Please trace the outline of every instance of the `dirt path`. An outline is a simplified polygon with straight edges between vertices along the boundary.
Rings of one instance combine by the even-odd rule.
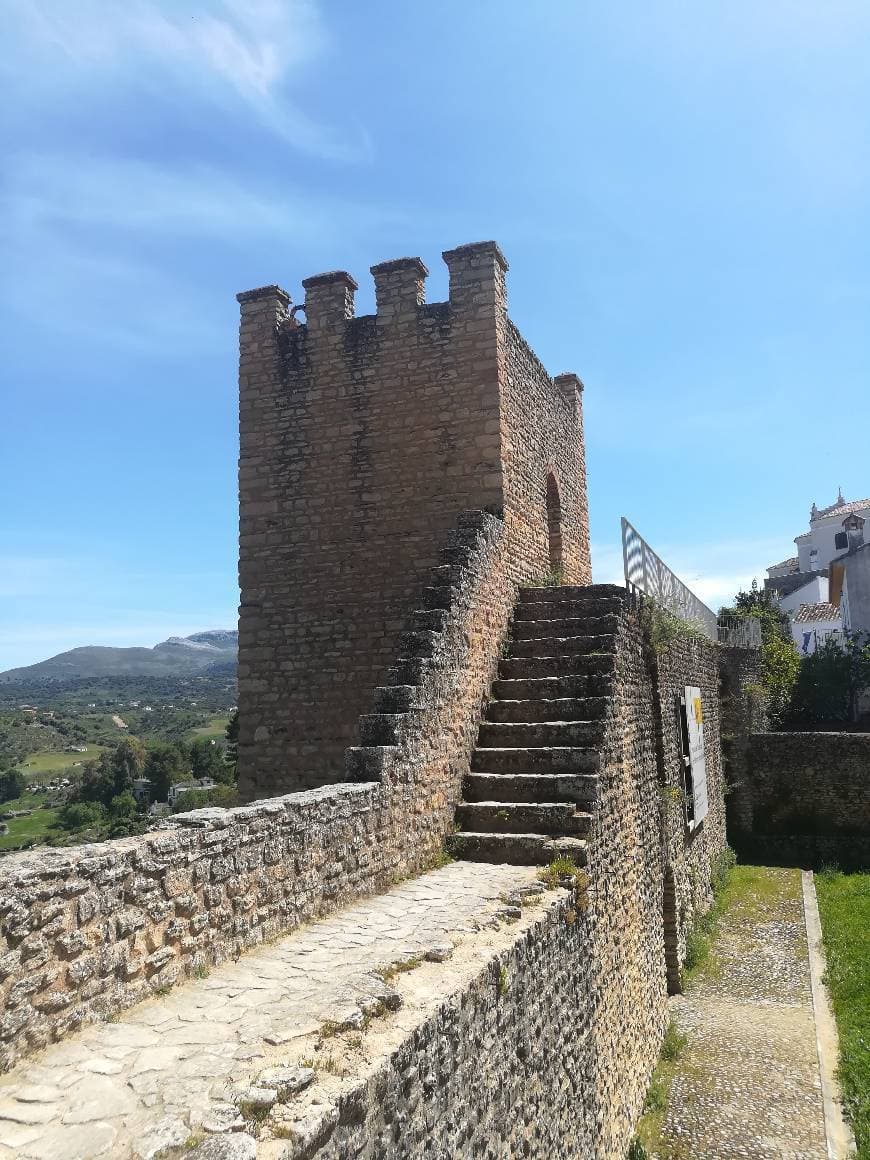
[[[729,901],[708,961],[683,994],[672,999],[672,1018],[688,1042],[674,1066],[674,1073],[654,1155],[671,1160],[825,1160],[828,1156],[800,870],[739,867],[732,880]]]

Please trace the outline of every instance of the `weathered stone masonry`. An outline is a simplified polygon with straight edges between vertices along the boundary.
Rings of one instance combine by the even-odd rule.
[[[745,856],[758,857],[763,852],[767,859],[813,865],[836,863],[846,868],[870,867],[870,735],[829,732],[801,733],[755,733],[747,738],[744,774],[736,788],[734,842]]]
[[[566,580],[583,583],[590,579],[580,380],[571,374],[550,379],[506,315],[505,258],[491,241],[445,252],[451,280],[449,302],[424,305],[425,265],[415,257],[373,266],[378,314],[353,318],[354,280],[343,271],[304,280],[306,325],[296,327],[285,291],[273,286],[241,294],[240,415],[240,782],[246,798],[342,780],[343,750],[355,740],[355,720],[366,711],[393,658],[425,569],[433,564],[460,510],[485,509],[504,516],[506,535],[505,575],[516,583],[559,569]]]
[[[449,826],[514,596],[503,565],[504,531],[502,520],[481,511],[462,515],[446,550],[455,562],[436,568],[420,599],[431,627],[406,634],[392,685],[381,690],[376,703],[393,711],[362,722],[361,731],[375,730],[375,743],[349,751],[350,778],[359,782],[263,801],[233,810],[201,810],[175,817],[164,832],[98,845],[9,856],[0,863],[0,925],[6,946],[0,958],[0,1067],[7,1067],[23,1052],[62,1036],[91,1019],[104,1018],[197,971],[364,894],[382,890],[401,877],[423,870],[440,848]]]
[[[378,315],[352,320],[353,279],[340,273],[307,280],[307,326],[294,327],[285,293],[274,286],[242,295],[241,617],[240,666],[243,771],[249,795],[345,777],[344,781],[230,810],[203,810],[173,818],[161,832],[94,847],[12,856],[0,864],[1,1067],[96,1018],[105,1018],[162,988],[430,864],[450,831],[496,675],[517,664],[501,656],[507,637],[554,691],[539,692],[530,672],[518,706],[584,706],[596,720],[518,716],[532,749],[504,750],[516,783],[530,771],[510,763],[534,756],[545,782],[583,781],[585,886],[574,900],[553,902],[502,959],[511,986],[501,989],[498,963],[445,1003],[385,1061],[376,1082],[351,1092],[303,1156],[405,1157],[440,1156],[622,1157],[628,1147],[667,1020],[667,990],[678,986],[687,928],[710,900],[710,869],[725,843],[716,645],[682,637],[652,658],[638,611],[619,588],[589,585],[588,544],[579,379],[549,378],[505,315],[503,258],[493,242],[447,252],[450,303],[422,306],[423,264],[412,258],[375,267]],[[674,699],[687,683],[702,688],[711,812],[694,835],[686,832],[679,798],[683,763]],[[535,633],[523,636],[517,587],[554,571],[576,586],[528,590]],[[488,721],[491,736],[511,732]]]

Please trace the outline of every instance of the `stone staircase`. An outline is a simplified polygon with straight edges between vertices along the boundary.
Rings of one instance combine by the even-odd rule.
[[[500,662],[492,698],[486,710],[456,816],[458,829],[449,842],[450,853],[459,859],[512,864],[547,864],[558,856],[570,856],[578,866],[586,863],[586,842],[596,798],[605,726],[612,694],[617,633],[626,598],[625,589],[611,585],[521,588],[505,657]]]

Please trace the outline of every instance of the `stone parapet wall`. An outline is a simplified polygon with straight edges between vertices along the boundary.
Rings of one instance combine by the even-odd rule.
[[[659,789],[667,891],[674,891],[668,901],[668,953],[669,981],[672,991],[679,986],[677,969],[686,957],[686,938],[698,916],[708,911],[713,899],[711,882],[727,845],[725,779],[723,764],[720,688],[720,646],[693,633],[676,637],[661,648],[653,663],[656,699],[656,726],[659,749],[660,784]],[[708,801],[708,812],[702,823],[690,832],[686,826],[683,778],[683,744],[677,703],[688,685],[701,689]]]
[[[366,893],[376,892],[432,863],[449,829],[516,594],[504,564],[504,525],[498,518],[476,511],[461,515],[450,543],[455,560],[444,583],[425,589],[420,614],[430,625],[408,630],[389,684],[377,692],[380,711],[362,719],[359,731],[370,743],[347,753],[347,783],[265,800],[232,810],[208,809],[175,816],[158,832],[96,845],[12,855],[0,862],[0,1066],[9,1067],[20,1054],[64,1035],[91,1019],[105,1018],[169,985]]]
[[[580,891],[548,901],[544,914],[527,925],[512,944],[445,997],[419,1023],[404,1022],[404,1036],[374,1061],[368,1075],[347,1084],[338,1099],[313,1107],[292,1134],[286,1160],[337,1160],[352,1154],[362,1160],[410,1160],[419,1156],[526,1156],[535,1160],[566,1155],[608,1160],[626,1155],[668,1020],[664,898],[667,872],[676,882],[681,905],[678,956],[685,956],[685,927],[710,904],[710,866],[725,845],[717,693],[717,646],[696,641],[676,641],[652,664],[638,612],[626,605],[618,617],[616,660],[595,803]],[[687,684],[701,687],[710,773],[711,823],[689,836],[679,811],[666,809],[665,787],[678,785],[678,745],[672,720],[660,710]]]
[[[763,670],[761,649],[729,646],[720,646],[720,698],[722,729],[722,748],[727,792],[726,797],[727,825],[729,834],[736,833],[740,826],[738,812],[747,771],[747,764],[751,734],[767,730],[766,695],[762,682]]]
[[[522,930],[507,948],[502,948],[469,977],[456,979],[448,964],[428,982],[438,1001],[417,1022],[404,1021],[404,1035],[379,1053],[366,1075],[345,1084],[337,1098],[313,1107],[292,1130],[282,1155],[288,1160],[418,1160],[422,1155],[438,1160],[469,1157],[527,1157],[531,1160],[554,1160],[558,1157],[612,1160],[625,1154],[629,1137],[621,1131],[619,1150],[613,1151],[613,1134],[602,1129],[609,1112],[598,1096],[606,1077],[591,1024],[595,982],[587,911],[562,890],[560,899],[548,902],[544,912]],[[400,993],[414,985],[414,975],[396,982]]]
[[[623,1156],[640,1112],[667,1020],[665,960],[662,914],[663,879],[653,685],[644,655],[642,627],[636,612],[626,605],[619,619],[613,687],[602,750],[598,794],[587,846],[587,870],[589,881],[588,944],[588,1063],[598,1125],[595,1156]]]
[[[828,861],[847,866],[870,866],[870,734],[808,732],[804,733],[757,733],[749,736],[745,776],[737,793],[735,842],[742,851],[752,854],[766,850],[776,859],[818,864]]]
[[[202,810],[179,816],[160,832],[105,843],[10,856],[0,864],[0,912],[4,949],[0,962],[3,1014],[0,1023],[0,1063],[7,1069],[24,1051],[42,1046],[96,1018],[105,1018],[200,970],[294,927],[336,905],[388,882],[405,863],[399,852],[405,837],[391,821],[380,786],[359,784],[303,793],[230,810]]]

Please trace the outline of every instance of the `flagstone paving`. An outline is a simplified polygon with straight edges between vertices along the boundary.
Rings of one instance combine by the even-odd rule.
[[[709,964],[681,995],[672,1000],[672,1019],[689,1041],[677,1065],[655,1155],[673,1160],[828,1160],[813,1008],[807,938],[799,870],[768,868],[758,871],[757,888],[739,896],[723,916]]]
[[[208,977],[190,982],[121,1014],[116,1021],[87,1027],[78,1035],[43,1050],[0,1078],[0,1160],[96,1160],[100,1157],[152,1159],[165,1149],[182,1145],[195,1133],[222,1128],[238,1119],[238,1093],[253,1086],[262,1069],[287,1062],[293,1040],[310,1034],[328,1020],[352,1024],[361,1020],[360,1000],[390,996],[377,969],[431,951],[435,957],[449,953],[450,945],[494,919],[504,894],[534,885],[537,871],[530,868],[457,862],[396,886],[386,894],[367,899],[214,970]]]

